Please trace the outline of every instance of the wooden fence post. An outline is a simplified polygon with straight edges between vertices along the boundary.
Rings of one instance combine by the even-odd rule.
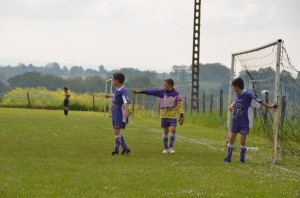
[[[184,110],[186,113],[187,109],[187,97],[185,97],[184,102]]]
[[[28,108],[31,108],[30,97],[29,96],[29,92],[27,92],[27,98],[28,104]]]
[[[220,117],[224,116],[223,115],[223,91],[221,88],[220,93]]]
[[[95,102],[94,95],[92,95],[93,101],[93,111],[95,111]]]
[[[205,113],[205,93],[203,93],[203,113]]]
[[[213,94],[211,94],[210,103],[210,114],[212,114],[213,108]]]

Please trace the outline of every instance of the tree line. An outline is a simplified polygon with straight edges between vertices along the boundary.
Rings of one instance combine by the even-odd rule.
[[[25,88],[44,87],[49,90],[54,91],[58,89],[61,89],[66,86],[75,93],[96,93],[105,91],[105,84],[107,79],[111,78],[113,73],[121,70],[126,76],[125,86],[132,89],[137,88],[141,89],[158,88],[162,88],[163,80],[169,78],[174,78],[176,89],[180,91],[183,97],[190,98],[190,88],[192,72],[191,66],[183,65],[174,65],[169,73],[161,73],[149,70],[147,71],[143,71],[133,68],[122,68],[119,70],[108,70],[102,65],[99,66],[98,70],[88,69],[84,69],[79,66],[74,66],[69,69],[65,67],[60,67],[58,63],[50,63],[42,67],[33,66],[32,64],[27,65],[21,64],[14,67],[10,66],[4,66],[0,67],[0,94],[3,94],[18,87]],[[226,96],[228,92],[230,72],[229,68],[219,63],[210,63],[208,64],[200,64],[200,89],[200,94],[204,93],[208,94],[219,95],[221,88]],[[282,72],[281,75],[286,82],[294,82],[292,85],[285,88],[287,93],[297,94],[293,86],[298,87],[300,86],[300,73],[296,78],[287,72]],[[270,67],[256,71],[250,71],[252,77],[261,79],[261,78],[275,75],[273,70]],[[245,79],[245,80],[248,85],[249,83],[248,73],[244,71],[239,74]],[[150,96],[144,101],[149,104],[153,104],[153,102]],[[129,89],[128,93],[131,98],[134,97]]]
[[[50,90],[55,90],[63,86],[67,86],[75,92],[81,93],[90,92],[103,92],[105,89],[105,83],[106,79],[111,78],[112,74],[119,70],[108,70],[102,65],[99,66],[98,70],[92,69],[84,69],[80,66],[74,66],[69,69],[64,66],[62,67],[57,63],[49,63],[44,66],[39,66],[20,64],[16,66],[4,66],[0,67],[0,93],[3,93],[17,87],[44,87]],[[173,78],[175,81],[175,85],[189,85],[191,82],[191,66],[181,65],[174,65],[169,73],[159,73],[155,71],[147,70],[149,71],[143,71],[133,68],[123,68],[119,69],[126,75],[126,87],[149,88],[157,88],[162,87],[162,81],[167,78]],[[229,69],[225,66],[218,63],[213,64],[200,64],[200,81],[216,83],[219,85],[215,86],[207,87],[207,89],[214,89],[217,91],[228,84],[229,74]],[[189,92],[186,86],[182,90],[183,92],[190,93]]]

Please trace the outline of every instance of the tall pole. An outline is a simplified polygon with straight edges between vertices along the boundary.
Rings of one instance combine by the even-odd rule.
[[[282,41],[280,38],[277,42],[277,57],[276,64],[275,83],[275,87],[274,98],[274,102],[277,104],[279,104],[278,98],[279,94],[279,90],[280,86],[279,82],[280,78],[280,65],[281,55]],[[278,143],[277,145],[278,129],[278,109],[276,109],[274,110],[274,114],[273,133],[273,150],[272,163],[275,164],[277,159],[277,155],[278,153],[277,149]]]
[[[199,112],[199,72],[200,60],[199,62],[200,56],[200,25],[201,5],[201,0],[195,0],[194,10],[194,14],[193,41],[193,48],[192,67],[192,74],[191,93],[191,108],[192,112],[196,110],[198,114]]]

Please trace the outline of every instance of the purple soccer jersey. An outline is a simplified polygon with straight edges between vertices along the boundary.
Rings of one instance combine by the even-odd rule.
[[[125,112],[124,104],[130,104],[129,98],[128,98],[126,90],[124,86],[122,86],[114,91],[112,103],[112,119],[114,127],[115,128],[125,128],[125,124],[128,123],[128,119],[124,116],[124,110]]]
[[[160,111],[162,119],[163,118],[176,118],[178,114],[179,113],[183,113],[182,100],[180,93],[174,89],[172,91],[168,91],[164,89],[159,89],[161,90],[146,90],[142,92],[145,93],[145,94],[155,96],[160,97],[160,107],[161,111]]]
[[[249,132],[249,128],[252,128],[253,120],[253,110],[252,112],[253,107],[259,108],[262,103],[262,101],[256,98],[253,94],[246,90],[245,91],[244,89],[242,94],[237,94],[235,103],[231,131],[234,132],[240,132],[236,130],[240,130],[246,134]]]

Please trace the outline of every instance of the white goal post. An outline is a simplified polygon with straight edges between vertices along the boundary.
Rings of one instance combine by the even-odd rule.
[[[238,59],[238,56],[241,56],[257,52],[258,51],[263,50],[267,48],[274,47],[274,49],[272,52],[276,50],[276,60],[274,60],[275,79],[274,81],[275,83],[273,87],[274,89],[274,101],[277,105],[278,103],[279,90],[280,70],[281,53],[282,47],[282,39],[281,41],[280,39],[276,41],[266,45],[253,49],[237,53],[233,53],[231,57],[232,58],[231,62],[230,79],[229,84],[228,103],[228,107],[233,101],[232,94],[232,89],[231,84],[234,78],[238,77],[238,72],[236,68],[236,59]],[[277,151],[278,121],[278,109],[274,109],[273,120],[273,143],[272,162],[276,164],[277,156]],[[227,118],[227,126],[226,139],[226,143],[228,143],[230,139],[231,119],[231,112],[228,111]],[[249,56],[243,60],[245,60],[244,66],[241,62],[242,68],[248,70],[249,68],[252,69],[257,69],[258,66],[253,63],[253,65],[247,65],[247,61],[252,58],[255,62],[256,57]],[[263,56],[259,57],[258,56],[258,60],[260,58],[266,58]]]

